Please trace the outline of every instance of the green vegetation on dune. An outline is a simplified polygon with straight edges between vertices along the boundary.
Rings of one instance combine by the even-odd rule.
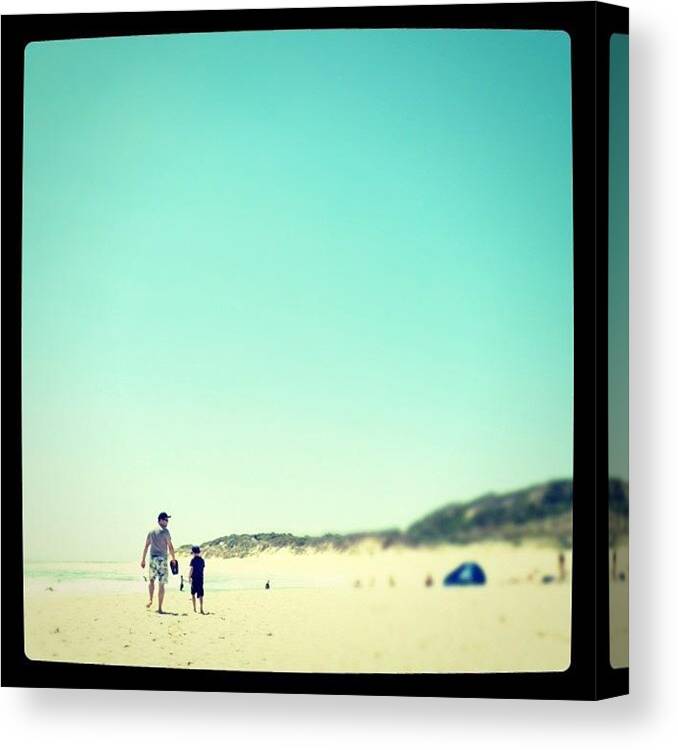
[[[419,520],[408,529],[408,535],[417,542],[434,542],[438,541],[469,542],[489,538],[513,538],[527,536],[559,536],[571,533],[572,481],[559,480],[499,495],[493,493],[482,496],[468,503],[451,503]]]
[[[384,548],[396,543],[407,543],[401,531],[396,530],[367,532],[348,534],[327,534],[320,536],[297,536],[287,533],[230,534],[201,544],[201,552],[209,556],[228,557],[244,557],[262,552],[286,548],[294,552],[302,553],[311,549],[318,550],[345,550],[368,539],[377,539]],[[190,544],[179,548],[178,552],[190,552]]]
[[[608,494],[608,505],[609,543],[611,547],[615,546],[619,541],[628,537],[629,531],[629,504],[628,493],[629,491],[628,482],[616,479],[611,479],[609,483]]]
[[[517,543],[527,539],[541,539],[563,546],[571,547],[573,486],[571,480],[555,480],[502,494],[490,493],[465,503],[450,503],[416,521],[405,532],[395,529],[347,534],[327,534],[320,536],[297,536],[287,533],[231,534],[201,544],[204,555],[216,557],[244,557],[262,552],[284,548],[300,553],[310,550],[332,550],[343,551],[369,540],[376,542],[385,548],[395,545],[412,546],[432,545],[446,542],[463,544],[491,540],[505,540]],[[611,478],[609,487],[610,529],[611,540],[628,533],[628,482]],[[190,552],[190,546],[183,546],[181,552]]]

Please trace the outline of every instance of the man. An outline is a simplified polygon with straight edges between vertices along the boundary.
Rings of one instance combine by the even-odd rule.
[[[145,569],[146,561],[146,555],[150,546],[149,585],[149,601],[147,608],[152,606],[154,593],[155,579],[158,578],[158,613],[163,614],[162,608],[166,583],[168,579],[168,567],[167,558],[169,553],[174,562],[176,559],[170,533],[167,527],[170,516],[165,512],[161,512],[158,516],[158,527],[148,533],[141,560],[141,567]]]

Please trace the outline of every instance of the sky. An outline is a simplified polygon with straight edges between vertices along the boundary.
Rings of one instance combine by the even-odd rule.
[[[27,560],[125,560],[140,557],[145,535],[160,511],[168,511],[175,544],[202,542],[224,534],[270,531],[314,534],[405,527],[444,503],[572,475],[573,333],[571,117],[569,36],[561,32],[468,30],[340,30],[177,35],[32,43],[26,50],[23,249],[23,430],[24,554]]]
[[[609,294],[608,301],[609,323],[608,356],[609,414],[609,475],[628,481],[629,477],[629,220],[629,72],[629,35],[613,34],[610,41],[610,161],[609,173],[610,185],[609,224]]]

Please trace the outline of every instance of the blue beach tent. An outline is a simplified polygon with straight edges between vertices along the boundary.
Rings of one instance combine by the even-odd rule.
[[[473,562],[465,562],[447,575],[443,582],[445,586],[453,586],[458,585],[462,586],[469,585],[483,585],[486,581],[486,577],[484,572],[478,564]]]

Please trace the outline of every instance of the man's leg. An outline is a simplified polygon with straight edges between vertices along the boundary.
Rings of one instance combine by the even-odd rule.
[[[154,579],[151,579],[149,583],[149,588],[148,586],[149,594],[149,601],[147,605],[146,604],[147,608],[151,607],[153,603],[154,591]]]
[[[162,608],[164,597],[165,590],[165,586],[163,582],[159,582],[158,591],[158,612],[161,613],[163,612]]]

